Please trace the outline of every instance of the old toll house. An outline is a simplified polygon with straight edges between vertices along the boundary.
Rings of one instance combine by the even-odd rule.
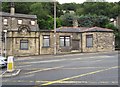
[[[39,29],[37,22],[37,16],[35,15],[22,14],[18,14],[14,12],[14,7],[11,7],[11,12],[9,13],[4,12],[0,13],[0,17],[2,17],[2,31],[7,30],[7,43],[6,45],[7,55],[20,56],[38,55],[45,54],[54,54],[54,31],[52,30],[43,30]],[[104,28],[96,27],[87,28],[83,27],[61,27],[56,29],[56,42],[57,54],[61,53],[80,52],[94,52],[113,51],[115,48],[114,44],[115,40],[114,33],[113,35],[113,30]],[[1,49],[4,50],[5,48],[5,44],[3,40],[2,44],[3,42]]]

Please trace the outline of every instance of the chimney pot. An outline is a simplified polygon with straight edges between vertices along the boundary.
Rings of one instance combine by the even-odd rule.
[[[14,7],[14,2],[11,2],[11,5],[10,14],[13,15],[15,14],[15,7],[14,9],[15,5]]]

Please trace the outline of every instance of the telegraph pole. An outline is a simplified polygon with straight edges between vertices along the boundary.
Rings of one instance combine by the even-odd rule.
[[[7,58],[7,30],[3,30],[5,34],[5,49],[4,54],[5,52],[5,58]]]
[[[54,55],[58,54],[57,53],[56,50],[57,52],[56,40],[56,1],[54,1]]]
[[[2,42],[2,26],[1,28],[2,24],[2,13],[0,13],[1,17],[0,15],[0,51],[1,57],[3,53],[2,50],[3,50],[2,47],[3,47]],[[0,2],[1,7],[0,5],[0,12],[2,8],[1,8],[2,6],[2,2]]]

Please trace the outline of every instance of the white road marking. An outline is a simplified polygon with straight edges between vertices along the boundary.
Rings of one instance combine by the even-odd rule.
[[[76,70],[81,69],[99,69],[108,68],[110,67],[78,67],[76,68],[60,68],[63,69],[78,69]]]
[[[95,57],[91,57],[79,58],[67,59],[68,58],[64,59],[59,59],[47,60],[41,61],[29,62],[21,62],[21,64],[30,64],[43,63],[49,63],[58,62],[64,61],[68,60],[66,61],[71,60],[81,60],[90,59],[94,59],[105,58],[109,58],[114,56],[99,56],[101,57],[97,56],[93,56]],[[100,60],[99,59],[99,61],[100,61]]]
[[[84,84],[82,83],[87,84],[110,84],[108,85],[113,84],[118,84],[118,81],[60,81],[62,82],[57,82],[55,83],[62,84]],[[38,83],[47,83],[52,81],[47,81],[43,80],[39,81],[40,80],[33,81],[35,80],[14,80],[10,81],[11,82],[20,82],[18,83],[23,82],[33,82],[37,84]],[[4,80],[1,82],[9,82],[8,80]]]
[[[45,83],[41,85],[45,86],[53,84],[64,81],[73,79],[78,78],[85,76],[94,74],[105,71],[113,69],[118,68],[118,66],[113,66],[115,67],[112,67],[100,70],[95,71],[82,74],[75,76],[70,77],[57,80],[46,83]]]
[[[32,74],[28,75],[20,76],[19,79],[21,78],[25,78],[34,76],[34,74]]]
[[[31,59],[35,59],[36,58],[29,57],[25,57],[19,58],[19,57],[14,60],[26,60],[27,58],[27,60]]]
[[[26,74],[31,74],[43,71],[45,71],[57,69],[64,67],[65,66],[59,66],[59,67],[47,68],[38,70],[25,73]]]
[[[16,66],[16,68],[19,68],[26,67],[33,66],[31,65],[23,65],[21,66]]]

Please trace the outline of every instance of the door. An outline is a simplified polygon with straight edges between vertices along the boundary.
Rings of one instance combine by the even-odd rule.
[[[80,46],[80,42],[79,44],[80,40],[72,40],[72,50],[79,50]]]

